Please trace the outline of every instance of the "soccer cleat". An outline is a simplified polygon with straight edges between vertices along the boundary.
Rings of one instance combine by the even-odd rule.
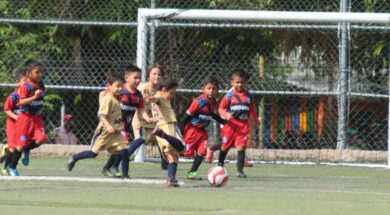
[[[207,163],[211,163],[212,161],[214,151],[208,148],[207,151],[206,157],[206,161]]]
[[[2,149],[0,156],[0,163],[3,163],[6,158],[7,153],[6,152],[7,147],[8,149],[8,144],[7,144],[3,146]]]
[[[160,137],[163,137],[165,133],[164,132],[163,130],[158,127],[155,127],[153,131],[152,130],[152,134],[156,135]]]
[[[175,179],[168,179],[166,185],[168,187],[179,187],[179,184],[177,180]]]
[[[253,167],[253,163],[250,163],[246,161],[244,161],[244,167]]]
[[[110,169],[111,175],[111,176],[115,177],[119,177],[118,178],[122,176],[122,175],[118,167],[113,167]]]
[[[12,176],[19,176],[19,173],[17,169],[8,168],[9,175]]]
[[[2,175],[7,176],[9,176],[9,174],[7,170],[8,169],[2,168],[1,171]]]
[[[29,152],[25,151],[23,151],[22,160],[22,162],[24,166],[28,166],[29,164]]]
[[[101,171],[101,174],[104,176],[111,176],[109,177],[113,176],[110,170],[105,168],[104,167]]]
[[[198,174],[197,172],[188,172],[187,175],[187,179],[196,180],[202,180],[202,179]]]
[[[244,172],[240,171],[238,172],[237,173],[237,177],[242,178],[246,178],[247,176]]]
[[[72,171],[73,168],[76,162],[77,161],[73,160],[73,158],[72,158],[68,161],[67,166],[68,171]]]

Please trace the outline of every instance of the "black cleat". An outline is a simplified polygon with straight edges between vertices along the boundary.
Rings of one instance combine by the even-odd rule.
[[[72,171],[73,168],[76,162],[76,161],[71,158],[68,162],[67,165],[67,167],[68,171]]]
[[[237,177],[241,178],[245,178],[248,176],[243,172],[239,172],[241,171],[237,172]]]

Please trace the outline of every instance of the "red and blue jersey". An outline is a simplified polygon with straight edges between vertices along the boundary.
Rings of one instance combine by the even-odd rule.
[[[20,106],[19,99],[20,101],[20,96],[18,92],[18,89],[17,89],[11,93],[7,98],[4,105],[4,111],[12,111],[15,115],[19,115],[20,111]],[[14,119],[10,118],[7,119],[7,124],[10,123],[14,123],[15,121]]]
[[[204,94],[203,94],[194,99],[190,106],[187,110],[186,113],[191,116],[192,116],[190,123],[194,126],[196,127],[205,129],[205,127],[209,125],[210,121],[212,120],[212,116],[215,111],[216,105],[216,101],[210,101],[205,98]]]
[[[23,99],[32,97],[35,95],[35,91],[40,89],[41,91],[42,89],[42,96],[37,99],[33,101],[26,105],[21,105],[20,110],[21,112],[26,113],[32,115],[41,115],[42,113],[43,105],[44,103],[43,98],[45,94],[45,88],[43,82],[41,82],[38,86],[33,84],[28,80],[20,87],[19,91],[20,99]]]
[[[142,93],[138,90],[134,91],[136,92],[131,92],[126,88],[126,84],[124,84],[123,87],[121,94],[119,97],[120,102],[121,100],[122,106],[121,105],[122,113],[122,119],[125,126],[126,127],[131,126],[131,123],[137,108],[139,109],[143,109],[144,107],[144,103]],[[106,92],[106,93],[110,91],[108,89],[104,91]]]
[[[234,118],[233,120],[243,121],[247,121],[251,115],[254,121],[258,122],[258,118],[254,103],[254,98],[253,94],[245,90],[246,91],[239,92],[234,89],[234,88],[230,90],[227,93],[222,99],[218,110],[219,110],[220,115],[225,118],[227,114],[233,113]]]

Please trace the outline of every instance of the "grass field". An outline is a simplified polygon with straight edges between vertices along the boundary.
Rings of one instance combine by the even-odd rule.
[[[0,214],[8,215],[13,214],[26,214],[30,215],[53,214],[57,215],[66,214],[174,214],[297,214],[301,215],[312,214],[390,214],[390,170],[378,168],[307,165],[285,165],[257,164],[252,168],[245,168],[248,178],[242,179],[235,178],[235,164],[225,164],[231,176],[225,187],[221,188],[211,188],[206,180],[198,181],[190,181],[185,179],[185,173],[190,167],[191,163],[180,163],[176,177],[185,184],[178,188],[168,188],[161,184],[83,182],[35,180],[5,180],[0,177]],[[74,170],[70,174],[65,168],[67,159],[63,158],[33,157],[30,164],[27,168],[20,164],[19,169],[22,176],[59,176],[100,178],[99,171],[106,159],[91,159],[78,162]],[[164,180],[166,176],[166,172],[160,169],[158,163],[130,163],[131,177],[135,179]],[[215,165],[203,163],[200,168],[199,174],[205,178],[208,169]]]

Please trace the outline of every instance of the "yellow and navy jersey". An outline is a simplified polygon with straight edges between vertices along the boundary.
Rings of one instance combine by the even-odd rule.
[[[118,98],[116,98],[110,94],[109,93],[105,96],[104,96],[102,101],[99,107],[98,113],[98,117],[105,117],[111,125],[115,128],[116,132],[120,132],[124,127],[122,121],[122,116],[121,103]],[[104,126],[103,122],[100,121],[98,127]]]
[[[39,85],[35,85],[28,80],[20,87],[19,91],[20,99],[30,98],[31,97],[35,95],[35,91],[40,89],[41,91],[42,89],[42,96],[37,99],[33,101],[26,105],[21,105],[20,110],[21,112],[33,115],[41,115],[42,113],[43,106],[44,102],[43,100],[45,93],[45,88],[43,82],[39,82],[41,83]]]
[[[156,93],[152,88],[151,83],[147,82],[148,83],[143,84],[139,89],[143,96],[147,95],[149,97],[155,96],[156,94]],[[154,128],[156,124],[154,123],[149,123],[140,115],[138,115],[138,118],[141,126],[147,128]],[[149,102],[144,101],[144,108],[150,117],[153,117],[151,109],[151,103]]]
[[[153,117],[156,121],[156,125],[159,126],[164,125],[170,123],[177,123],[176,115],[175,114],[170,102],[171,101],[164,98],[163,98],[159,92],[157,92],[156,96],[159,100],[158,104],[154,103],[151,104],[151,106]]]

